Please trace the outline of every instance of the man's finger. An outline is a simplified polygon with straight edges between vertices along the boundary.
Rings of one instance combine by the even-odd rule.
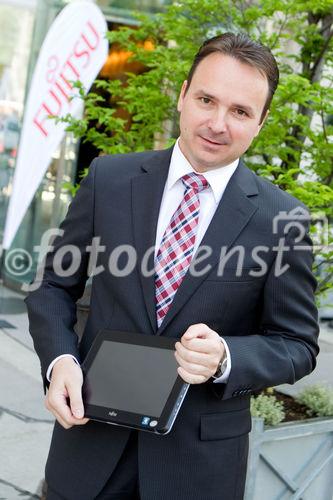
[[[211,368],[206,365],[198,363],[189,362],[185,360],[176,352],[175,355],[177,361],[180,366],[185,369],[188,373],[202,375],[207,376],[205,377],[210,376],[210,374]]]
[[[54,396],[50,395],[50,393],[49,392],[45,400],[45,406],[47,410],[51,412],[58,422],[66,429],[67,429],[72,426],[67,422],[66,421],[63,416],[63,411],[61,411],[61,405],[59,405],[60,409],[60,412],[56,409],[58,406],[57,402],[54,400]]]
[[[51,411],[55,417],[60,424],[66,429],[68,429],[74,426],[80,425],[84,425],[90,420],[87,418],[77,419],[72,416],[70,411],[64,419],[56,410]]]
[[[48,397],[48,403],[50,411],[54,414],[56,414],[64,421],[69,425],[73,425],[72,419],[73,417],[70,409],[67,403],[67,400],[65,394],[57,393],[53,390],[54,391],[50,390]]]
[[[74,425],[83,425],[87,423],[89,419],[83,418],[84,414],[84,408],[82,398],[82,391],[83,377],[81,369],[72,359],[66,358],[62,358],[54,364],[51,381],[46,403],[46,407],[51,411],[63,427],[68,428]]]
[[[176,351],[180,356],[182,358],[186,361],[194,363],[207,365],[209,363],[211,356],[211,350],[208,352],[196,349],[192,349],[188,347],[186,347],[178,341],[175,346],[176,350]]]
[[[51,381],[50,389],[48,394],[46,406],[53,414],[57,414],[67,425],[77,425],[88,422],[88,419],[83,419],[84,411],[82,399],[82,382],[80,376],[72,381],[66,384],[55,381]]]
[[[74,425],[84,425],[90,420],[86,418],[82,418],[78,419],[73,416],[71,409],[68,405],[65,397],[60,397],[56,398],[51,396],[51,401],[49,397],[46,405],[47,409],[53,414],[61,425],[66,429],[70,428]]]
[[[180,340],[185,347],[190,348],[199,352],[204,352],[209,353],[214,352],[215,348],[215,340],[220,338],[219,337],[218,333],[211,329],[205,324],[196,324],[190,326],[183,335]]]
[[[183,336],[181,339],[181,343],[184,347],[193,351],[194,351],[202,353],[211,354],[215,352],[216,347],[216,343],[215,339],[207,338],[191,338],[193,339],[188,340]]]
[[[52,412],[58,422],[63,428],[67,430],[71,428],[74,425],[67,423],[54,409]]]
[[[204,383],[207,379],[208,378],[202,375],[196,375],[189,373],[183,368],[180,365],[177,369],[179,376],[186,382],[190,384],[199,384]]]
[[[207,338],[210,332],[214,332],[207,325],[202,323],[203,324],[196,324],[192,325],[187,329],[182,338],[186,338],[184,339],[189,340],[199,337],[203,338]]]

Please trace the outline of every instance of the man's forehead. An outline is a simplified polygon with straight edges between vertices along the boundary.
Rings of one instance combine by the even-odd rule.
[[[252,65],[250,61],[242,60],[235,56],[229,54],[225,54],[220,52],[213,52],[202,59],[198,64],[193,74],[193,79],[197,75],[201,73],[206,74],[207,68],[208,67],[217,69],[222,67],[226,67],[230,69],[233,68],[238,71],[246,72],[257,78],[262,79],[263,81],[267,80],[266,75],[253,63]]]

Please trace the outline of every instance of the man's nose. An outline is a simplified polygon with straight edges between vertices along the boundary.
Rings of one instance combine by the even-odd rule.
[[[226,111],[223,109],[215,109],[211,116],[210,117],[208,125],[212,132],[216,134],[220,133],[224,133],[227,129],[227,118]]]

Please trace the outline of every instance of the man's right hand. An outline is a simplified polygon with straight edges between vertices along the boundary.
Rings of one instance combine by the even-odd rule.
[[[84,408],[82,398],[82,393],[83,375],[80,366],[70,357],[64,357],[55,363],[52,372],[51,380],[48,393],[45,402],[46,408],[55,416],[57,420],[65,429],[69,429],[74,425],[83,425],[87,423],[89,419],[83,418],[84,412]]]

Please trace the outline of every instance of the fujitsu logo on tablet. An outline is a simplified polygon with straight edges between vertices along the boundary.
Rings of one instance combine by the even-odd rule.
[[[118,415],[116,411],[112,410],[113,411],[109,411],[108,414],[108,415],[112,417],[116,417]]]

